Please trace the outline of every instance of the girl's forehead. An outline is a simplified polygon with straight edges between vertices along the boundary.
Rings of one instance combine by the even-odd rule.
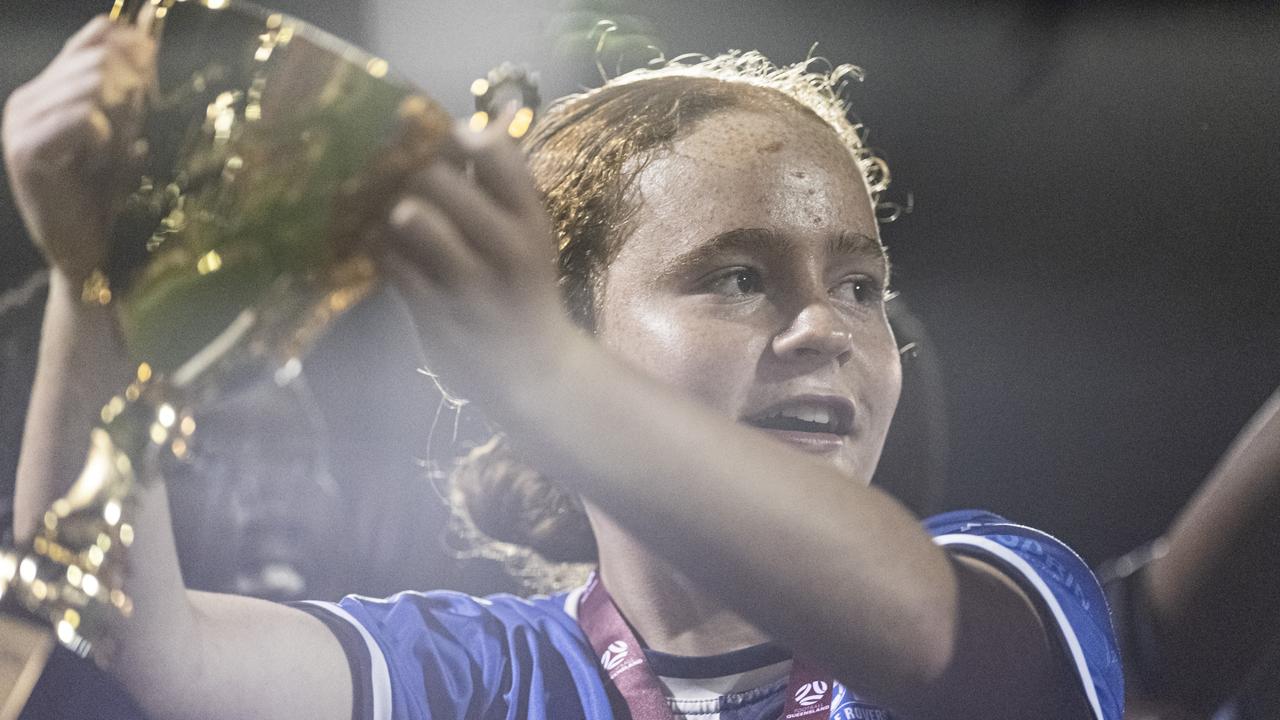
[[[706,224],[778,227],[785,232],[824,228],[875,236],[875,215],[861,169],[839,137],[819,119],[796,112],[765,112],[735,109],[714,113],[658,154],[641,170],[637,181],[638,199],[636,223],[679,224]]]
[[[860,175],[860,171],[849,150],[835,132],[823,121],[806,110],[781,105],[771,108],[732,107],[722,110],[703,118],[672,143],[672,151],[698,155],[711,160],[717,153],[736,158],[745,154],[761,154],[772,156],[780,153],[791,154],[813,153],[830,154],[834,159],[847,161],[850,171]]]

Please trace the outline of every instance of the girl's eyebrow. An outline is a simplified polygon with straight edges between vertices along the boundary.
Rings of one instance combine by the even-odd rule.
[[[665,263],[662,268],[662,274],[678,275],[697,270],[718,257],[735,252],[771,258],[784,257],[794,251],[794,243],[775,230],[768,228],[735,228],[715,235],[705,242]],[[887,255],[883,246],[877,239],[858,232],[844,231],[830,238],[828,250],[830,257],[855,257],[870,260],[888,268]]]
[[[830,257],[851,256],[861,256],[887,265],[888,259],[886,249],[878,239],[859,232],[845,231],[831,238],[829,251]]]

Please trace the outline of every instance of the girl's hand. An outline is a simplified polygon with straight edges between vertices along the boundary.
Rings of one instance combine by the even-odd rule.
[[[155,44],[142,29],[112,22],[100,15],[79,31],[40,75],[14,92],[6,103],[3,119],[4,157],[16,204],[35,242],[54,269],[67,277],[76,291],[84,279],[104,262],[113,203],[119,197],[119,180],[139,130],[145,92],[153,75]]]
[[[556,284],[556,250],[549,221],[522,154],[505,132],[509,117],[496,119],[482,133],[460,128],[455,134],[459,164],[438,161],[414,177],[390,217],[391,232],[382,256],[384,272],[406,299],[419,331],[429,367],[450,390],[493,409],[517,389],[551,371],[563,344],[572,340],[578,332],[566,317]]]

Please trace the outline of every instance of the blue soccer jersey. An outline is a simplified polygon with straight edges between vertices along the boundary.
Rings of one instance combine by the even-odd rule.
[[[1034,602],[1063,659],[1073,670],[1097,720],[1120,720],[1124,704],[1122,666],[1108,605],[1098,581],[1083,560],[1066,545],[1046,533],[1010,522],[993,513],[966,510],[945,513],[928,518],[923,524],[937,543],[952,552],[971,555],[992,563],[1006,572]]]
[[[579,590],[554,596],[524,599],[509,595],[478,598],[454,592],[404,593],[382,600],[350,596],[337,603],[303,603],[298,606],[324,621],[340,641],[352,666],[355,715],[358,720],[471,720],[477,718],[506,718],[510,720],[611,720],[615,717],[597,659],[575,619]],[[976,556],[1003,570],[1033,599],[1095,720],[1121,720],[1123,702],[1121,667],[1107,604],[1091,571],[1075,553],[1051,536],[983,511],[959,511],[936,516],[924,522],[937,543],[950,552]],[[891,713],[863,702],[838,685],[831,720],[892,717]],[[769,677],[761,693],[781,692],[783,683]],[[760,708],[781,707],[781,695],[776,702],[754,703]],[[725,711],[724,717],[746,717]],[[728,711],[732,702],[719,703]]]

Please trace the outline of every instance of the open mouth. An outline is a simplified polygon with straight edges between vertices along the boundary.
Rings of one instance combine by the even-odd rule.
[[[850,435],[853,429],[854,411],[853,405],[846,398],[810,396],[790,399],[772,406],[762,412],[746,418],[745,422],[752,426],[780,434],[792,435],[806,434],[814,436],[842,437]]]

